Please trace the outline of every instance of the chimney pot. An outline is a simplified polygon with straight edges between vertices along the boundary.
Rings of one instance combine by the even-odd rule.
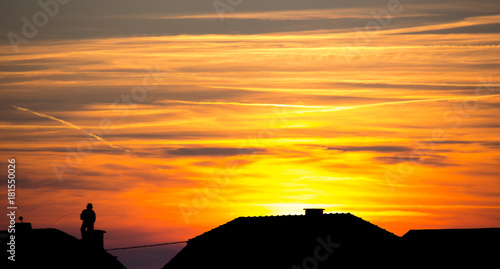
[[[323,215],[323,211],[326,209],[314,208],[306,208],[304,209],[305,211],[305,215],[308,216],[319,216]]]

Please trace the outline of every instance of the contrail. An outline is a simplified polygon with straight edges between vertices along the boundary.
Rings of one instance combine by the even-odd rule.
[[[311,113],[341,111],[345,110],[358,109],[368,107],[383,106],[388,105],[392,105],[412,103],[434,102],[439,101],[460,100],[464,100],[464,97],[450,97],[448,98],[431,99],[415,100],[401,101],[387,102],[371,104],[359,105],[355,106],[339,107],[335,107],[324,109],[306,111],[302,111],[288,112],[291,113],[301,114],[304,113]],[[473,98],[477,99],[491,97],[500,95],[500,94],[489,94],[491,95],[476,96]]]
[[[228,105],[245,106],[249,106],[280,107],[301,108],[328,108],[332,106],[323,106],[301,105],[281,104],[259,103],[248,103],[232,102],[210,101],[193,101],[173,100],[163,100],[160,102],[167,103],[178,103],[183,104],[204,105]]]
[[[398,101],[369,104],[353,106],[325,106],[303,105],[278,104],[262,103],[250,103],[230,102],[212,101],[214,102],[204,101],[194,101],[172,100],[164,100],[160,102],[167,103],[178,103],[182,104],[205,105],[225,105],[248,106],[263,106],[278,107],[301,108],[319,108],[315,110],[297,111],[287,112],[292,114],[313,113],[330,112],[364,108],[368,107],[372,107],[390,105],[404,104],[411,103],[434,102],[438,101],[459,100],[463,100],[467,97],[446,97],[448,98],[429,99]],[[500,95],[500,94],[489,94],[491,95],[475,96],[474,98],[478,99],[483,98]]]
[[[83,129],[82,128],[64,120],[56,118],[52,116],[41,113],[36,112],[29,109],[24,108],[13,105],[14,108],[21,111],[26,111],[43,118],[47,118],[56,121],[72,128],[80,131],[86,135],[90,136],[94,138],[99,141],[100,141],[109,146],[113,148],[122,150],[128,152],[130,151],[114,145],[108,142],[102,138]]]

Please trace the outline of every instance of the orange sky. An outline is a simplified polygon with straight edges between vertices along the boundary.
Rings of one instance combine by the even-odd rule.
[[[9,43],[2,45],[0,58],[1,102],[0,134],[3,168],[8,158],[16,158],[19,213],[36,228],[53,227],[79,237],[78,214],[88,202],[93,202],[98,218],[96,227],[108,231],[106,245],[110,247],[185,240],[240,216],[279,214],[301,214],[304,207],[321,207],[330,212],[350,212],[398,235],[420,228],[500,227],[500,161],[498,136],[500,52],[497,32],[453,30],[500,23],[500,15],[491,14],[439,21],[428,21],[430,6],[416,6],[402,12],[400,18],[421,18],[416,22],[394,23],[377,31],[327,29],[250,34],[193,34],[154,36],[132,36],[53,40],[41,38],[22,46],[20,53],[12,53]],[[301,11],[314,18],[356,17],[361,29],[370,17],[370,10],[351,8],[334,13],[327,10]],[[249,18],[292,21],[302,13],[286,11],[272,13],[255,12],[228,14],[227,22]],[[195,19],[217,20],[216,12],[189,16]],[[359,39],[360,34],[369,35],[367,39]],[[4,227],[8,219],[1,218]]]

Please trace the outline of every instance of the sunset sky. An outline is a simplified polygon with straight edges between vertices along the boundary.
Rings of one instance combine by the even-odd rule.
[[[186,240],[240,216],[301,214],[306,207],[323,207],[328,212],[350,212],[400,236],[411,229],[440,228],[500,227],[500,1],[374,0],[346,1],[259,0],[205,1],[41,0],[53,4],[45,9],[34,1],[3,1],[0,10],[0,145],[2,174],[6,179],[8,158],[16,158],[18,213],[35,228],[57,228],[79,238],[79,214],[90,201],[97,215],[96,229],[106,230],[106,248]],[[113,252],[128,268],[161,268],[183,245]],[[6,206],[7,188],[5,179],[0,187]],[[3,213],[0,231],[9,226]]]

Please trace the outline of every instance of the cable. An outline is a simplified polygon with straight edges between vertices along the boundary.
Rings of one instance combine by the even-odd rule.
[[[122,250],[131,249],[141,248],[152,247],[167,245],[178,244],[183,243],[187,243],[187,241],[179,241],[177,242],[172,242],[155,244],[138,246],[125,247],[109,249],[106,249],[106,251]],[[63,218],[69,215],[78,214],[76,213],[69,213],[67,214],[62,216],[53,222],[49,227],[50,228],[58,221]]]
[[[167,245],[178,244],[183,243],[187,243],[187,241],[178,241],[180,242],[175,242],[163,243],[157,244],[145,245],[139,246],[125,247],[109,249],[106,249],[106,251],[120,250],[133,249],[140,248],[153,247]]]
[[[67,216],[75,214],[78,215],[77,213],[69,213],[67,214],[62,216],[53,222],[49,227],[50,228],[58,221],[63,218]]]

